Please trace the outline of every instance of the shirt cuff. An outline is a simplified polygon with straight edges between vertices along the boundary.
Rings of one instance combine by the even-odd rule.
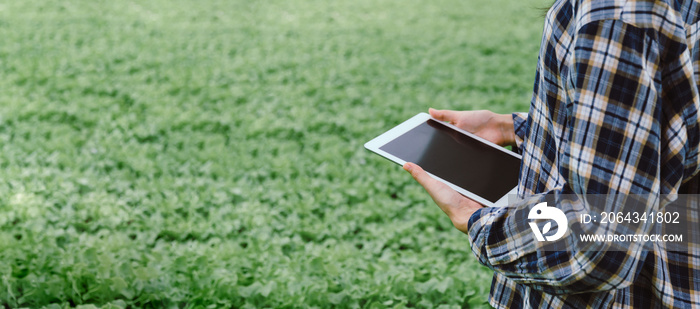
[[[468,230],[471,230],[472,225],[481,218],[481,211],[485,208],[481,208],[477,210],[471,215],[471,216],[468,222],[468,227],[467,225]]]
[[[496,213],[500,211],[502,207],[484,207],[473,213],[468,222],[468,233],[470,245],[473,253],[479,260],[481,264],[492,268],[488,260],[488,255],[486,251],[486,246],[485,239],[489,229],[495,217]]]
[[[527,121],[528,113],[513,113],[512,115],[513,119],[515,140],[518,152],[521,153],[521,146],[523,142],[526,133]]]

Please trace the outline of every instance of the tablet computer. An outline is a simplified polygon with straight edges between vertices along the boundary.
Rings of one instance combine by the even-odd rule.
[[[365,148],[401,165],[410,162],[418,164],[432,177],[446,184],[460,193],[486,206],[507,206],[509,193],[514,195],[518,180],[521,156],[511,151],[449,124],[435,119],[425,113],[421,113],[366,143]]]

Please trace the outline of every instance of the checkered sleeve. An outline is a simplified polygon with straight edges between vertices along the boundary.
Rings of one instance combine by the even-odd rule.
[[[528,225],[527,209],[545,200],[565,212],[571,231],[585,229],[585,225],[577,224],[579,215],[591,211],[583,200],[589,194],[643,195],[647,197],[642,211],[652,211],[658,207],[661,136],[660,86],[656,81],[660,74],[657,67],[659,59],[648,29],[641,29],[617,20],[603,20],[588,23],[578,29],[571,53],[564,61],[569,71],[562,78],[566,79],[566,104],[561,104],[567,114],[562,123],[555,123],[544,115],[539,121],[536,115],[528,125],[535,133],[523,142],[522,151],[540,151],[539,156],[554,161],[564,181],[555,189],[533,195],[506,208],[484,208],[474,214],[469,221],[469,237],[473,252],[481,263],[517,282],[551,294],[568,294],[616,289],[629,286],[639,273],[646,253],[633,245],[627,251],[607,250],[602,243],[599,250],[592,250],[546,251],[543,242],[538,242]],[[651,230],[650,224],[639,224],[631,232],[645,234]],[[564,126],[563,136],[553,136],[551,126]],[[678,78],[689,78],[692,72],[676,72]],[[535,104],[545,104],[541,98],[535,98]],[[566,238],[576,243],[572,232]]]

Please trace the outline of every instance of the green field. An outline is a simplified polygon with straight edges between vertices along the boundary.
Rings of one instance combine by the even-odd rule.
[[[31,1],[5,1],[0,4],[0,166],[0,307],[198,308],[308,307],[369,308],[398,307],[485,307],[492,274],[472,257],[467,237],[456,230],[423,190],[399,167],[363,149],[363,142],[428,107],[459,109],[491,109],[498,112],[526,111],[529,103],[542,25],[541,0],[445,0],[423,1],[410,0],[128,1]]]

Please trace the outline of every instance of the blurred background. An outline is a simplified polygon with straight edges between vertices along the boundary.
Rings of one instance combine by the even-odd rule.
[[[400,167],[363,149],[362,144],[411,116],[432,107],[446,109],[489,109],[499,112],[527,111],[532,90],[546,0],[417,0],[119,1],[29,1],[0,2],[0,257],[0,307],[195,308],[318,307],[357,308],[412,307],[469,308],[486,306],[492,273],[473,258],[467,237],[456,230],[424,191]]]

